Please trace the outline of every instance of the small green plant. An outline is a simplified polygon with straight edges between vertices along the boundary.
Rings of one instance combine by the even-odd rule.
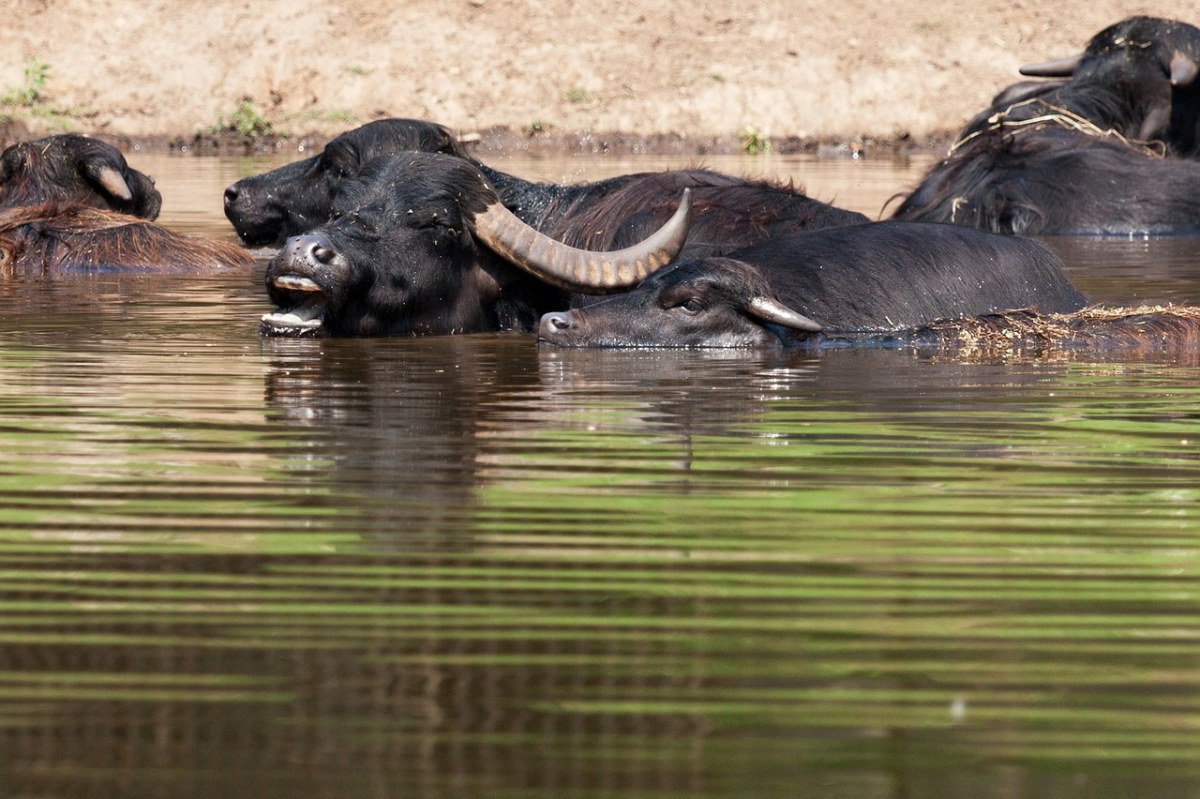
[[[250,100],[244,99],[240,104],[223,122],[219,127],[236,132],[245,136],[260,137],[270,136],[273,132],[273,126],[258,110]]]
[[[740,135],[740,146],[743,151],[750,155],[756,155],[765,153],[770,150],[770,142],[764,135],[751,126],[747,126]]]
[[[579,103],[588,99],[589,95],[585,89],[575,88],[574,89],[568,90],[565,95],[568,102],[573,103]]]
[[[10,89],[3,97],[2,101],[5,105],[27,107],[33,107],[43,100],[43,90],[49,76],[50,65],[34,58],[24,69],[24,82],[22,86]]]
[[[532,122],[525,126],[524,131],[528,137],[532,137],[547,130],[548,124],[541,120],[533,120]]]

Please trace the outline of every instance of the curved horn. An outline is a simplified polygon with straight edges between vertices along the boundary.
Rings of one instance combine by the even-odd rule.
[[[778,324],[790,328],[814,333],[821,332],[822,326],[813,320],[789,308],[778,301],[762,296],[756,296],[749,303],[747,309],[753,315],[765,321]]]
[[[593,294],[611,293],[635,286],[650,274],[671,262],[683,246],[690,226],[691,188],[684,189],[679,206],[672,217],[661,228],[638,244],[618,251],[600,252],[578,249],[549,238],[517,217],[497,200],[474,217],[475,232],[484,243],[517,266],[551,284],[570,291]]]
[[[1083,61],[1085,54],[1080,53],[1076,55],[1044,62],[1021,66],[1019,70],[1020,74],[1032,77],[1070,77]]]
[[[127,202],[133,200],[133,194],[124,178],[117,169],[109,165],[102,165],[95,167],[90,167],[88,171],[103,190],[111,196]]]
[[[1195,60],[1181,52],[1177,52],[1173,55],[1170,65],[1170,79],[1172,86],[1188,86],[1192,84],[1200,73],[1200,67]]]

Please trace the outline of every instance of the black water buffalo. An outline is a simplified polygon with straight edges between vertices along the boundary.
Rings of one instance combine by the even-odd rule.
[[[1021,67],[1022,74],[1052,78],[1044,82],[1028,81],[1013,85],[996,95],[990,107],[976,116],[961,133],[960,140],[994,127],[1020,128],[1054,116],[1068,124],[1093,126],[1096,132],[1114,132],[1125,138],[1143,142],[1159,139],[1175,155],[1194,156],[1200,147],[1197,128],[1200,121],[1200,29],[1186,23],[1138,15],[1115,24],[1094,35],[1083,52],[1069,58]]]
[[[649,173],[586,184],[570,185],[531,182],[492,168],[466,155],[445,127],[428,122],[398,119],[374,122],[343,134],[331,142],[321,155],[237,182],[226,190],[224,211],[245,243],[259,245],[281,244],[286,238],[308,232],[329,219],[339,185],[358,176],[371,157],[408,152],[449,153],[469,161],[486,176],[503,201],[528,223],[540,227],[546,217],[560,214],[566,202],[594,203],[611,192],[624,189],[629,198],[594,209],[606,225],[615,212],[619,222],[637,230],[640,225],[628,218],[637,211],[620,203],[645,199],[648,188],[641,183],[658,184],[662,173]],[[765,235],[782,225],[792,229],[864,222],[866,217],[813,200],[794,187],[738,179],[707,172],[705,180],[735,192],[718,212],[710,203],[697,220],[704,227],[712,217],[712,234],[734,230],[743,235]],[[665,218],[672,213],[661,208],[644,211]],[[716,215],[724,216],[723,229],[717,231]],[[743,239],[733,242],[732,248],[748,242]],[[675,202],[678,192],[666,199]],[[597,239],[610,235],[602,230]]]
[[[1047,247],[1031,240],[987,234],[954,226],[884,222],[831,229],[770,240],[727,256],[682,261],[647,278],[639,287],[589,306],[543,316],[538,330],[541,341],[564,346],[635,347],[755,347],[834,339],[897,336],[942,319],[969,317],[1031,307],[1047,313],[1076,311],[1084,306],[1085,300],[1063,275],[1060,261]]]
[[[330,141],[320,154],[233,183],[224,191],[224,211],[244,243],[251,245],[280,245],[290,236],[301,234],[328,220],[336,192],[343,181],[356,177],[367,163],[378,156],[410,151],[447,153],[463,157],[468,157],[448,128],[431,122],[408,119],[386,119],[373,122],[344,133]]]
[[[505,195],[480,165],[453,156],[412,153],[376,159],[355,179],[346,181],[334,202],[333,219],[307,235],[291,238],[266,270],[268,293],[281,312],[263,317],[264,334],[400,335],[499,330],[532,330],[543,312],[569,307],[567,291],[594,290],[602,279],[610,291],[634,284],[638,276],[607,277],[598,270],[551,274],[538,266],[532,276],[528,256],[517,251],[540,234],[578,250],[609,251],[636,246],[664,225],[670,229],[682,192],[690,190],[692,211],[686,239],[675,243],[673,252],[692,257],[716,254],[787,232],[864,221],[864,216],[822,204],[784,186],[733,178],[701,169],[628,175],[594,183],[563,186],[512,181]],[[543,237],[540,247],[554,249]],[[504,213],[503,226],[493,217]]]
[[[951,223],[993,232],[1032,235],[1082,234],[1153,235],[1200,231],[1200,159],[1161,158],[1146,149],[1111,137],[1098,137],[1070,129],[1054,126],[1018,131],[990,130],[966,142],[928,171],[920,183],[893,213],[894,220]]]
[[[148,220],[131,215],[75,204],[42,203],[0,210],[0,275],[51,276],[64,273],[97,271],[192,272],[253,265],[253,259],[240,247],[233,243],[175,234]]]
[[[161,197],[151,178],[129,166],[120,151],[105,142],[78,134],[59,134],[10,146],[0,156],[0,208],[49,202],[75,204],[107,209],[148,219],[156,219],[161,206]]]

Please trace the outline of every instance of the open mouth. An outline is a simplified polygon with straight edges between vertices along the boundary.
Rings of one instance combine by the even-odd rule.
[[[318,284],[309,278],[296,275],[283,274],[275,277],[272,282],[275,287],[296,296],[300,301],[293,307],[262,315],[260,325],[260,334],[270,336],[290,336],[295,337],[320,335],[323,331],[323,316],[327,303],[324,293]]]

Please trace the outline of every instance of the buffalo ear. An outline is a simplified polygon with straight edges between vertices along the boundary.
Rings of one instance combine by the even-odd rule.
[[[1138,141],[1151,141],[1170,124],[1171,109],[1170,104],[1154,105],[1147,113],[1143,121],[1137,137]]]
[[[820,324],[801,314],[791,309],[774,299],[759,295],[750,300],[747,306],[747,311],[752,315],[767,322],[777,324],[794,329],[814,333],[821,332],[822,328]]]
[[[1200,67],[1195,60],[1181,52],[1177,52],[1173,55],[1170,65],[1170,79],[1172,86],[1188,86],[1192,84],[1200,73]]]
[[[89,161],[84,166],[83,171],[87,179],[109,196],[125,202],[133,201],[133,193],[120,171],[108,164],[99,164]]]

